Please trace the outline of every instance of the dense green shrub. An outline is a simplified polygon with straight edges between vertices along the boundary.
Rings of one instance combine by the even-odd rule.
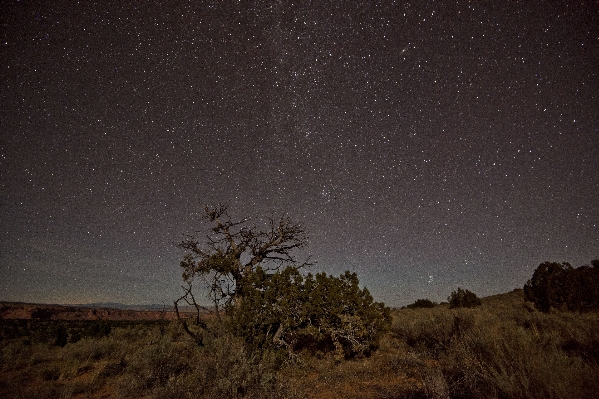
[[[313,352],[325,352],[334,350],[339,358],[366,355],[378,346],[379,338],[390,326],[390,310],[381,303],[376,303],[366,288],[360,290],[358,278],[355,273],[346,272],[338,278],[321,273],[315,275],[309,274],[304,278],[295,268],[287,268],[280,272],[268,275],[263,269],[259,268],[246,279],[243,291],[245,295],[242,302],[228,309],[231,316],[231,326],[234,333],[244,338],[251,349],[282,348],[290,352],[306,349]]]
[[[458,287],[457,291],[452,292],[452,293],[448,298],[450,308],[459,308],[463,307],[468,308],[472,308],[478,306],[482,304],[481,300],[472,292]]]
[[[539,311],[548,312],[551,308],[575,311],[586,311],[599,309],[599,260],[594,260],[591,267],[587,265],[574,269],[567,261],[561,264],[554,262],[547,262],[540,264],[534,272],[532,279],[525,284],[524,289],[526,300],[533,302]]]
[[[437,304],[434,302],[428,299],[418,299],[412,304],[405,306],[410,309],[423,308],[434,308]]]

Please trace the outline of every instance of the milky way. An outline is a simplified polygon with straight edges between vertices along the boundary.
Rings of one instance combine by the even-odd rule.
[[[0,300],[39,302],[84,303],[106,301],[130,303],[171,303],[180,293],[180,251],[175,245],[184,234],[207,228],[198,220],[202,204],[229,203],[232,216],[260,225],[266,217],[287,215],[305,227],[311,240],[304,254],[317,262],[309,271],[338,274],[348,269],[354,271],[377,299],[396,307],[424,297],[440,302],[459,286],[484,296],[521,287],[542,261],[568,261],[577,267],[599,256],[599,7],[594,2],[569,6],[566,2],[299,2],[292,5],[275,1],[251,2],[71,2],[2,2],[0,166],[1,185]]]

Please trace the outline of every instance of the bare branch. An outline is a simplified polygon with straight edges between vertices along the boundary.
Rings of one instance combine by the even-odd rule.
[[[188,283],[188,288],[182,287],[185,292],[181,297],[174,301],[174,306],[177,318],[182,324],[184,331],[200,346],[204,346],[203,340],[202,336],[194,332],[190,329],[186,319],[181,316],[178,305],[180,301],[184,300],[187,304],[195,306],[196,310],[196,325],[204,329],[207,329],[207,325],[201,320],[200,315],[200,311],[201,307],[198,305],[193,296],[191,283]],[[192,300],[190,304],[188,297],[191,296]]]
[[[203,245],[193,236],[189,236],[178,246],[187,252],[180,265],[184,268],[183,279],[187,282],[191,282],[195,276],[212,276],[205,280],[209,290],[209,295],[217,308],[220,301],[239,301],[243,295],[241,288],[243,279],[260,265],[265,269],[274,270],[286,265],[299,268],[307,266],[308,262],[301,264],[295,259],[293,251],[304,247],[307,242],[304,229],[299,225],[295,224],[287,217],[282,217],[278,220],[269,219],[268,227],[264,230],[247,226],[249,219],[233,221],[229,215],[227,205],[220,204],[214,207],[204,206],[204,219],[213,225],[211,228],[212,234],[206,237],[207,241]]]

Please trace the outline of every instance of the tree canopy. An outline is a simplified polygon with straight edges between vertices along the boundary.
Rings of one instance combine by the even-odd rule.
[[[299,224],[295,224],[287,217],[282,217],[278,220],[268,219],[268,225],[262,229],[249,225],[250,219],[233,220],[229,215],[227,206],[222,204],[214,207],[205,206],[203,219],[211,224],[210,234],[203,240],[196,235],[189,235],[178,245],[186,252],[180,264],[183,269],[183,280],[188,284],[187,291],[191,295],[191,285],[196,277],[201,277],[208,285],[210,297],[218,309],[220,303],[240,302],[244,296],[243,287],[243,280],[259,266],[264,270],[273,271],[285,267],[299,268],[308,264],[298,262],[293,253],[296,249],[303,248],[307,242],[305,231]]]
[[[551,308],[575,311],[585,311],[599,309],[599,260],[592,260],[591,266],[585,265],[575,269],[568,263],[544,262],[536,268],[531,279],[524,285],[525,298],[534,303],[536,308],[543,312],[548,312]]]

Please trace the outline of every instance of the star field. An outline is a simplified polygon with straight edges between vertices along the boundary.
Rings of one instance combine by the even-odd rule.
[[[569,261],[575,268],[599,256],[599,7],[593,3],[570,5],[563,2],[296,2],[119,2],[115,1],[30,3],[14,1],[1,4],[0,245],[0,300],[34,302],[83,303],[107,301],[129,303],[170,303],[179,295],[181,251],[175,246],[184,234],[203,228],[198,219],[202,204],[229,203],[234,218],[251,217],[258,226],[267,216],[287,215],[305,227],[311,240],[304,254],[318,263],[309,271],[338,274],[346,270],[354,270],[377,299],[396,307],[424,297],[440,302],[459,286],[484,296],[520,288],[543,261]]]

